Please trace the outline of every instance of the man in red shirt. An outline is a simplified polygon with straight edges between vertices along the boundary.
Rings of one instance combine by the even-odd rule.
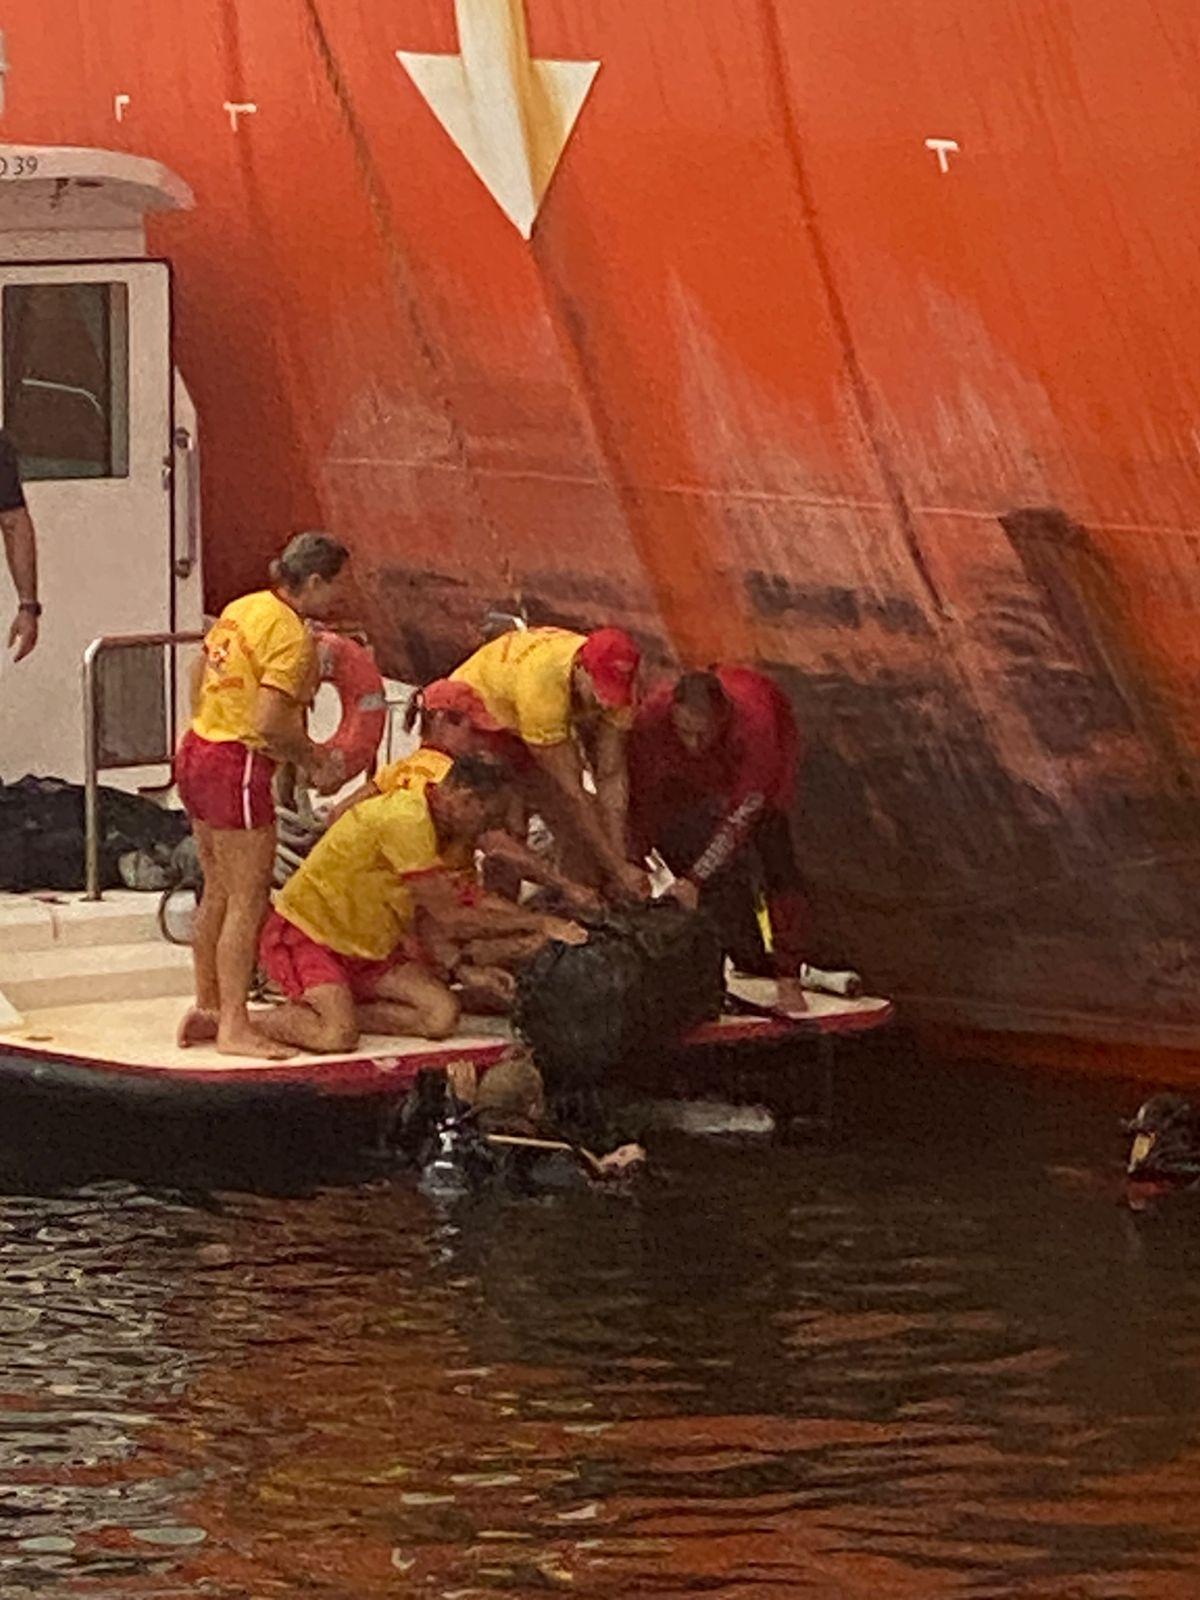
[[[704,905],[716,918],[730,955],[741,970],[769,971],[755,912],[757,890],[765,892],[774,943],[773,970],[780,980],[780,1004],[794,1010],[805,1006],[798,970],[807,956],[808,914],[791,831],[790,813],[795,794],[799,749],[799,734],[787,697],[769,678],[753,669],[729,665],[687,674],[650,695],[638,711],[629,744],[630,816],[637,855],[656,848],[679,880],[671,892],[686,906]]]

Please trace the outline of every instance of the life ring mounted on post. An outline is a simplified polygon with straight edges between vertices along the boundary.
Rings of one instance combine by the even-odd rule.
[[[341,702],[341,718],[335,733],[318,747],[325,753],[338,751],[344,759],[346,781],[362,775],[373,767],[386,724],[387,710],[384,684],[370,649],[345,635],[323,630],[315,635],[320,681],[334,686]]]

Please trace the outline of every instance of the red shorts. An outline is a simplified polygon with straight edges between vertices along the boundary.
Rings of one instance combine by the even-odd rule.
[[[219,830],[251,830],[271,826],[276,818],[272,788],[275,763],[270,758],[238,741],[210,742],[189,729],[176,754],[173,772],[182,804],[193,821],[201,822]]]
[[[407,959],[403,950],[384,960],[376,961],[342,955],[315,941],[273,909],[266,920],[260,939],[259,961],[267,976],[292,1000],[301,998],[306,991],[325,985],[338,985],[348,988],[356,1001],[369,1002],[375,998],[380,979]]]

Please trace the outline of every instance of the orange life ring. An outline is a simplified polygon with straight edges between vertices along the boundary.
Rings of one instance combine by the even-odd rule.
[[[384,731],[387,713],[384,685],[370,649],[343,635],[321,630],[316,637],[320,681],[332,684],[340,697],[342,712],[338,727],[332,737],[320,746],[323,752],[337,751],[343,755],[347,781],[372,769]]]

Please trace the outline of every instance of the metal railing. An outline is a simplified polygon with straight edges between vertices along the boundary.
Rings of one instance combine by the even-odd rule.
[[[141,634],[101,636],[91,641],[83,655],[85,858],[85,898],[94,901],[102,899],[100,880],[99,775],[105,767],[100,756],[98,661],[106,652],[136,647],[157,646],[175,648],[181,645],[202,643],[206,635],[202,632],[163,632]],[[395,711],[407,704],[413,690],[407,688],[400,695],[386,697],[385,759],[390,762],[393,754]],[[177,693],[175,674],[171,674],[168,716],[168,759],[175,746]],[[366,635],[357,629],[340,630],[366,643]]]
[[[97,663],[103,654],[115,650],[152,646],[176,648],[181,645],[201,643],[205,636],[202,632],[164,632],[101,636],[91,641],[84,651],[82,664],[84,737],[85,898],[92,901],[101,900],[100,864],[99,774],[102,768],[98,720],[99,706]],[[177,680],[174,672],[168,675],[169,693],[168,724],[168,761],[175,744]]]

